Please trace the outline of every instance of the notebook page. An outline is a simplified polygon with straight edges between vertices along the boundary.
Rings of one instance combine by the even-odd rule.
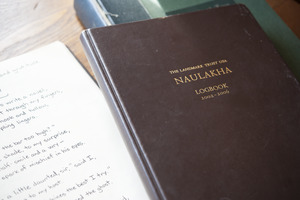
[[[84,199],[99,199],[120,200],[149,199],[128,153],[100,90],[65,46],[58,41],[47,46],[23,55],[0,63],[0,200],[17,199],[23,200],[40,199],[56,200],[61,199],[79,200]]]

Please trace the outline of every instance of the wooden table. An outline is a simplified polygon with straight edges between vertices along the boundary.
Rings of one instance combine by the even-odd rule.
[[[91,75],[92,73],[91,69],[85,56],[79,38],[81,31],[84,29],[77,17],[73,5],[73,0],[1,0],[0,5],[0,61],[16,56],[58,40],[66,44]],[[300,4],[292,0],[266,0],[274,9],[286,22],[300,38],[299,22],[300,18]]]
[[[81,31],[84,29],[77,17],[73,5],[73,0],[1,0],[0,3],[0,60],[2,60],[13,57],[58,40],[66,44],[86,69],[92,74],[91,69],[85,56],[79,38]]]

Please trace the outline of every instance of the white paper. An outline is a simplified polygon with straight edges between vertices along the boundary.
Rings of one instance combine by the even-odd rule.
[[[66,199],[71,200],[94,199],[125,200],[142,200],[149,199],[123,142],[100,90],[64,45],[59,42],[55,42],[45,47],[21,56],[0,63],[0,200],[18,199],[23,200],[53,200]]]

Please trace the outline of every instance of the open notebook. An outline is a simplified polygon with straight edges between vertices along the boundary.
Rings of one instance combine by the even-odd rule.
[[[0,189],[0,200],[17,199],[42,199],[46,200],[69,199],[98,199],[121,200],[148,199],[147,194],[132,162],[117,128],[100,90],[65,46],[58,41],[47,46],[26,54],[0,63]]]

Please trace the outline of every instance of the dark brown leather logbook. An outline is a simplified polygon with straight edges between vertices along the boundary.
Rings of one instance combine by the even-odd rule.
[[[87,55],[101,89],[105,95],[129,149],[146,187],[154,199],[185,200],[283,200],[300,199],[300,88],[299,84],[247,8],[241,4],[226,7],[156,19],[101,28],[90,29],[83,32],[81,39]]]

